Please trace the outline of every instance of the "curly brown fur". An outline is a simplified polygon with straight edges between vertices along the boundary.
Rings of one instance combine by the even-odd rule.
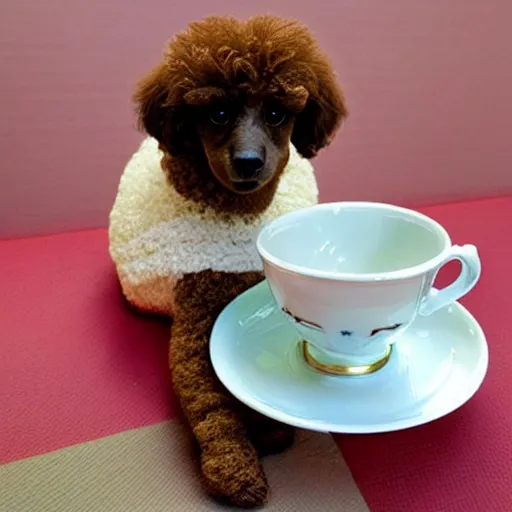
[[[183,196],[206,208],[211,207],[227,216],[250,216],[265,210],[273,199],[282,172],[288,162],[290,141],[305,158],[312,158],[329,143],[347,113],[343,96],[327,58],[317,45],[307,28],[296,22],[269,16],[259,16],[244,22],[230,18],[214,17],[195,23],[171,41],[160,64],[142,80],[135,95],[140,123],[150,135],[157,139],[163,152],[162,165],[172,186]],[[244,508],[259,506],[267,500],[269,488],[258,457],[283,450],[293,443],[294,429],[262,416],[237,402],[216,378],[210,362],[208,347],[210,333],[215,320],[225,305],[262,279],[260,272],[234,273],[205,271],[183,276],[175,288],[170,364],[174,388],[200,449],[202,474],[207,490],[214,496]]]

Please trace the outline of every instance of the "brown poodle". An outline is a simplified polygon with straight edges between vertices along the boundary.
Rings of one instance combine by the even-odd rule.
[[[172,186],[185,198],[214,209],[228,217],[250,217],[265,210],[272,200],[281,174],[288,161],[290,141],[304,158],[312,158],[329,143],[346,114],[344,99],[328,60],[305,27],[298,23],[270,16],[259,16],[243,22],[231,18],[213,17],[192,24],[170,42],[161,63],[141,81],[135,96],[141,124],[148,134],[157,140],[163,154],[162,165]],[[227,303],[263,278],[260,272],[235,273],[205,270],[182,275],[175,285],[170,364],[174,389],[200,449],[202,474],[208,492],[216,497],[245,508],[261,505],[266,501],[269,488],[258,457],[280,451],[293,443],[293,429],[261,416],[241,405],[222,386],[213,372],[208,353],[209,336],[215,319]]]

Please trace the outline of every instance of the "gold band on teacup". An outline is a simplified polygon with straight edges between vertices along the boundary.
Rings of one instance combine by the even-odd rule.
[[[327,374],[341,376],[358,376],[367,375],[375,372],[384,367],[389,360],[392,352],[392,345],[388,346],[386,353],[382,358],[368,365],[354,366],[330,364],[325,364],[318,361],[312,356],[309,350],[309,345],[307,341],[303,340],[302,343],[302,350],[305,361],[313,368]]]

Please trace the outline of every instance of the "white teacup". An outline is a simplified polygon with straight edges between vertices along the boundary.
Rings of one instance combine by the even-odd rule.
[[[446,230],[431,218],[412,210],[387,204],[368,202],[342,202],[318,205],[283,215],[263,228],[258,237],[257,246],[271,291],[278,305],[295,326],[304,342],[303,348],[306,361],[314,367],[329,373],[341,375],[360,375],[370,373],[382,367],[387,361],[397,334],[407,328],[418,314],[426,316],[461,297],[473,288],[480,276],[481,266],[476,247],[472,245],[453,246]],[[453,283],[439,291],[432,288],[437,273],[444,264],[453,259],[461,260],[462,271]]]

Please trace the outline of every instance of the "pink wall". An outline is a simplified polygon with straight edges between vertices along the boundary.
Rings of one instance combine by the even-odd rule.
[[[130,96],[135,80],[158,59],[165,40],[191,20],[209,14],[229,13],[240,17],[264,11],[297,17],[309,24],[331,55],[345,85],[352,116],[337,141],[316,163],[323,200],[358,199],[382,200],[414,204],[512,192],[512,64],[511,0],[337,0],[266,0],[168,1],[74,0],[3,0],[0,13],[0,236],[15,236],[105,225],[122,167],[141,139],[134,126]]]

